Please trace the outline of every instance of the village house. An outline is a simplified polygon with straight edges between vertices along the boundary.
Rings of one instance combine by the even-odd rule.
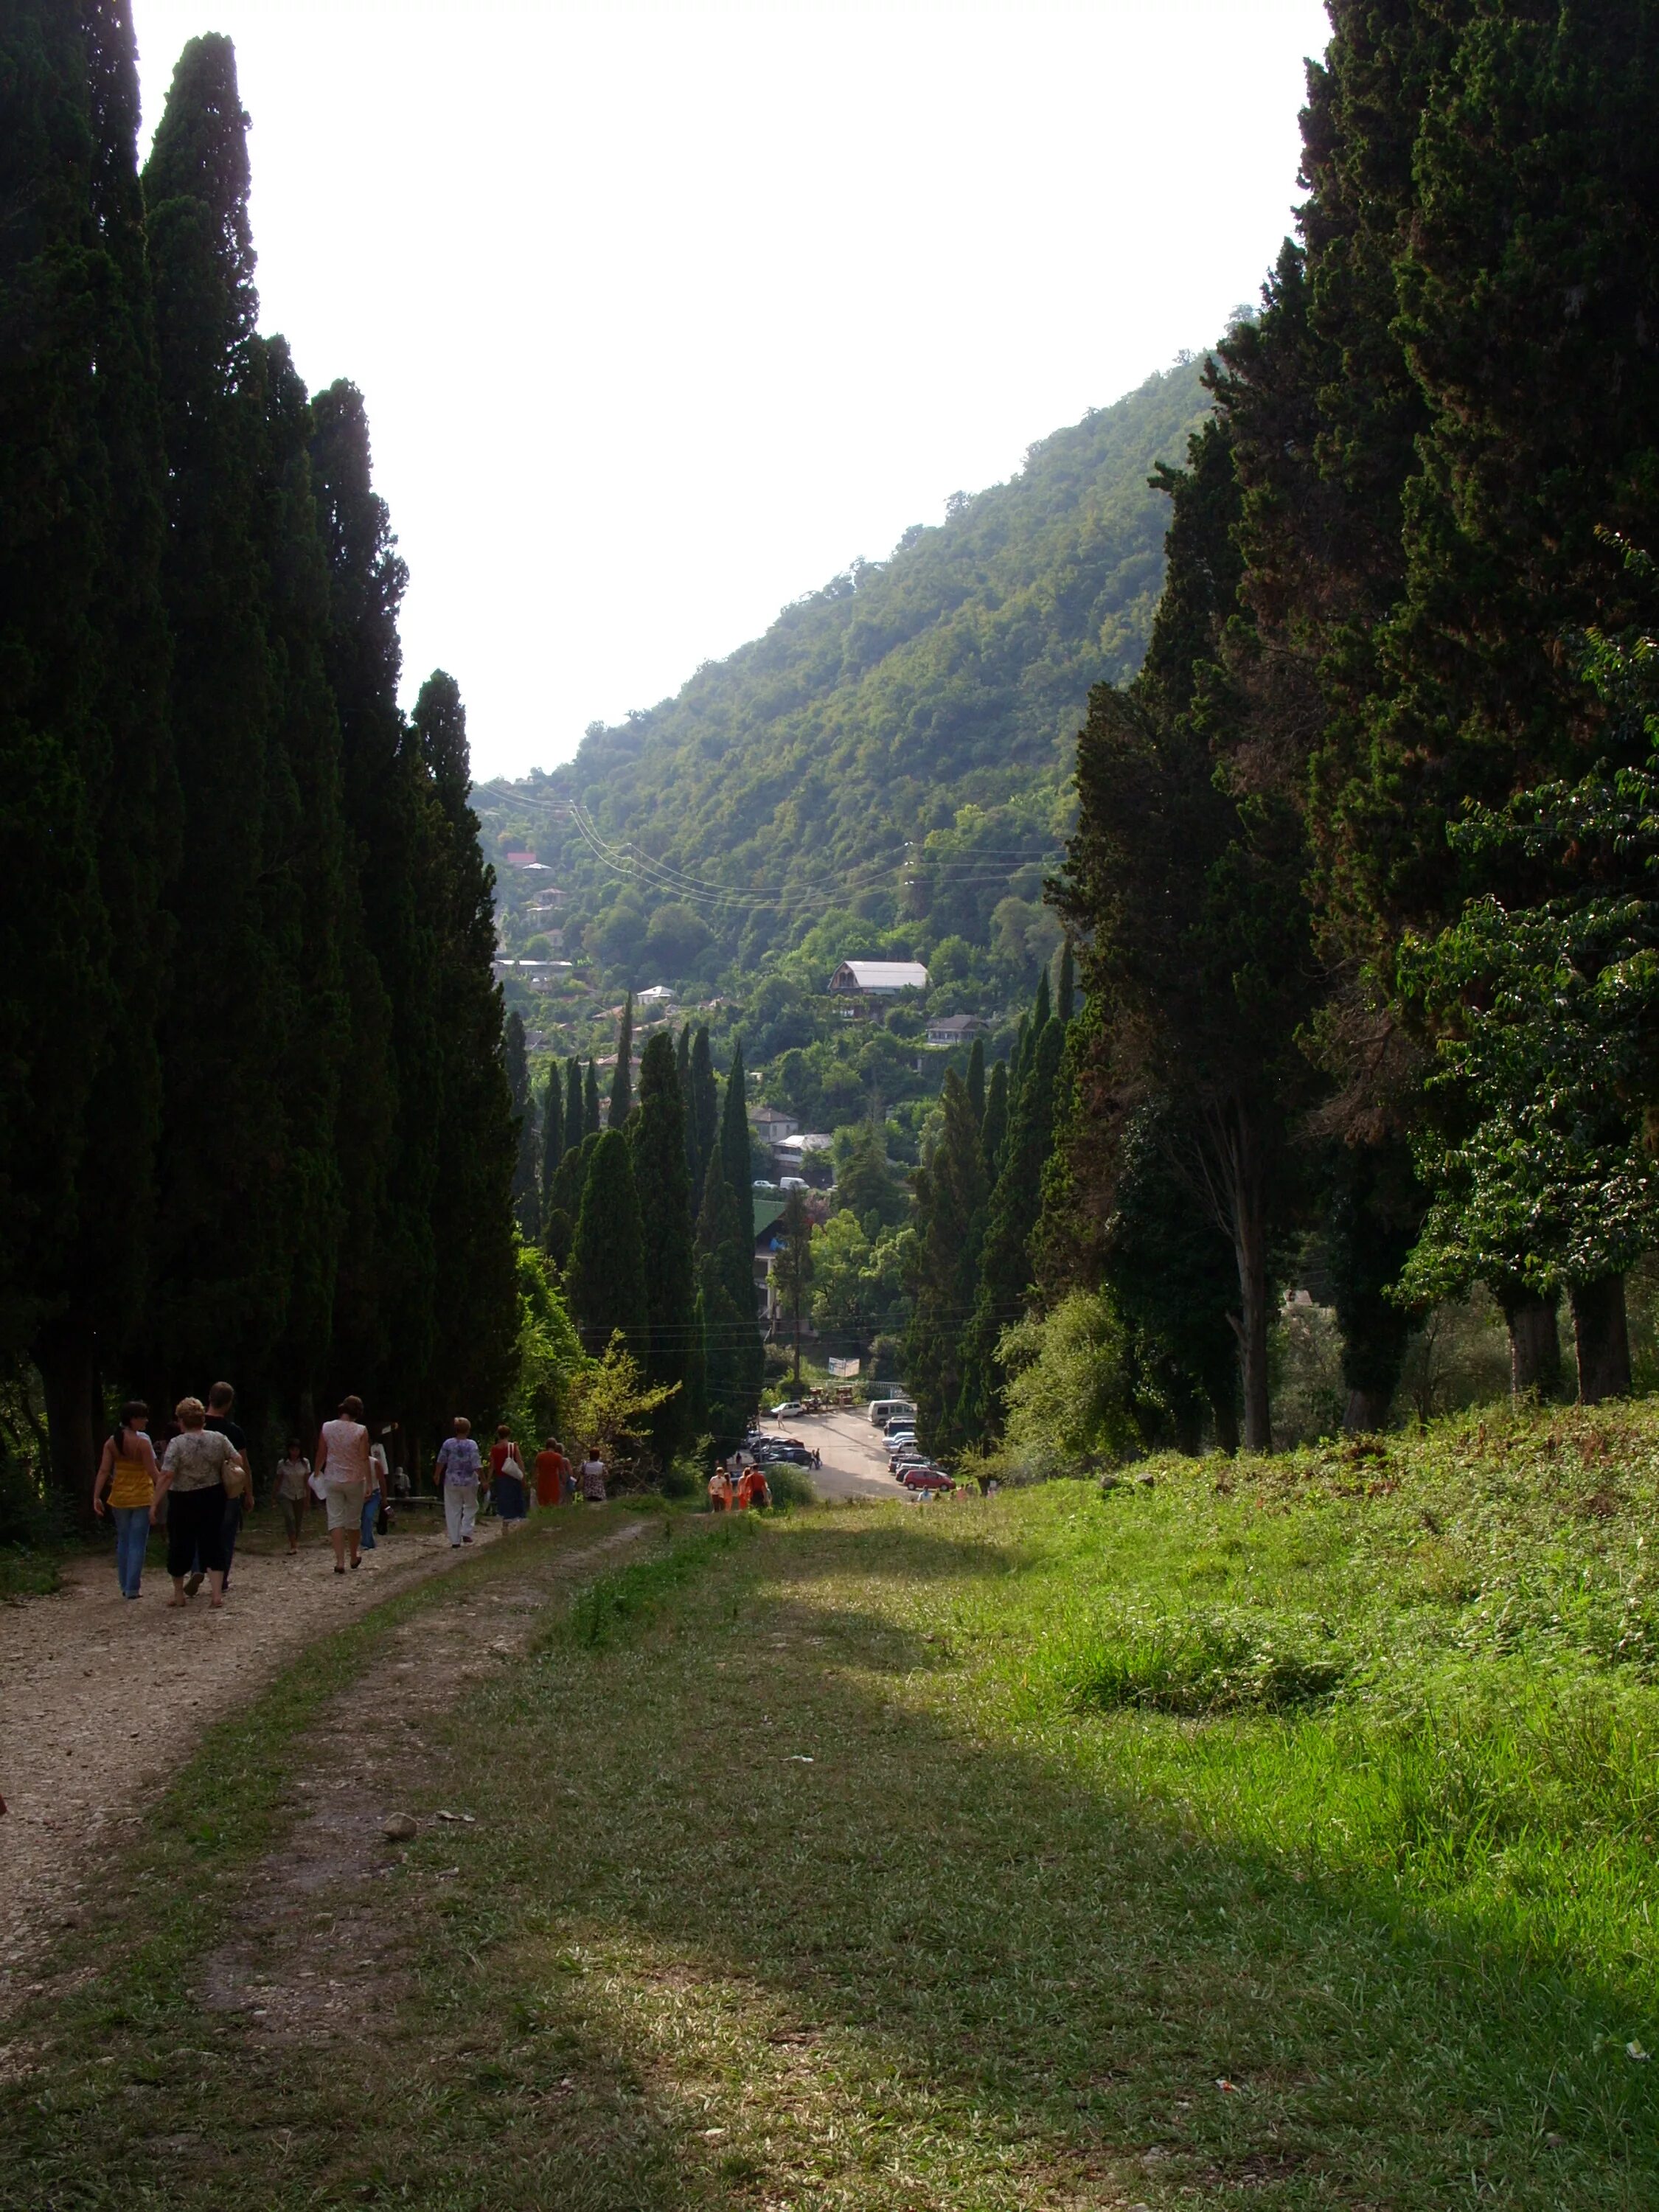
[[[930,1048],[946,1048],[967,1042],[987,1033],[988,1024],[978,1017],[971,1014],[958,1014],[928,1018],[925,1031],[925,1042]]]

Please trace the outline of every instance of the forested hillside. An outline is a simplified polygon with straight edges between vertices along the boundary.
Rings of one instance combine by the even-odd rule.
[[[564,951],[594,957],[612,984],[708,981],[812,941],[813,963],[891,944],[925,958],[947,937],[961,937],[984,988],[1024,989],[1054,937],[1041,905],[1041,876],[1069,824],[1074,738],[1092,684],[1127,680],[1139,665],[1163,574],[1166,503],[1146,482],[1157,462],[1178,459],[1205,404],[1197,364],[1182,364],[1033,447],[1012,481],[951,503],[942,526],[911,528],[886,562],[860,563],[781,613],[763,637],[694,674],[678,696],[616,727],[592,727],[574,762],[553,773],[476,793],[488,843],[532,849],[556,872]],[[509,902],[524,883],[502,872]]]

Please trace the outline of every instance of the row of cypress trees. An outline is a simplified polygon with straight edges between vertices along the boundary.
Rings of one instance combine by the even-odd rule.
[[[982,1042],[975,1041],[965,1080],[951,1068],[943,1079],[941,1129],[914,1180],[915,1214],[907,1282],[913,1300],[905,1362],[923,1443],[939,1452],[988,1442],[1001,1429],[1004,1371],[998,1348],[1003,1332],[1027,1310],[1055,1128],[1057,1093],[1073,1024],[1075,988],[1070,943],[1061,948],[1054,989],[1045,968],[1030,1014],[1022,1019],[1011,1060],[994,1061],[987,1075]]]
[[[1650,0],[1331,0],[1332,37],[1303,114],[1304,204],[1252,319],[1230,333],[1208,374],[1216,412],[1165,483],[1173,501],[1167,580],[1144,671],[1126,691],[1097,690],[1079,749],[1079,817],[1060,904],[1082,951],[1086,1038],[1062,1146],[1069,1181],[1045,1253],[1047,1289],[1108,1282],[1169,1381],[1169,1406],[1218,1393],[1234,1334],[1246,1444],[1269,1446],[1268,1332],[1280,1288],[1314,1244],[1340,1324],[1352,1428],[1386,1419],[1413,1310],[1484,1282],[1508,1319],[1516,1391],[1562,1387],[1558,1307],[1570,1301],[1584,1398],[1630,1388],[1624,1274],[1659,1238],[1659,1177],[1654,1174],[1656,734],[1659,517],[1659,9]]]
[[[552,1066],[539,1100],[533,1099],[520,1018],[508,1016],[507,1063],[521,1129],[514,1200],[521,1233],[539,1238],[556,1267],[585,1349],[597,1358],[619,1334],[653,1385],[674,1390],[653,1418],[650,1446],[664,1466],[708,1435],[723,1452],[740,1440],[763,1389],[764,1358],[753,1267],[756,1236],[744,1065],[739,1040],[723,1086],[715,1074],[708,1027],[657,1030],[646,1043],[634,1084],[632,994],[620,1014],[617,1054],[605,1109],[594,1061]]]
[[[509,1378],[518,1310],[509,1201],[513,1134],[492,958],[491,884],[470,806],[465,719],[455,683],[434,674],[407,719],[398,707],[404,567],[373,481],[364,403],[349,382],[309,397],[283,340],[258,333],[245,117],[229,41],[205,36],[185,47],[141,177],[134,44],[127,0],[17,0],[0,15],[0,821],[7,881],[1,988],[12,1066],[0,1109],[1,1353],[40,1367],[58,1481],[84,1491],[104,1389],[137,1386],[159,1403],[227,1373],[256,1413],[298,1423],[347,1386],[414,1425],[499,1401]]]

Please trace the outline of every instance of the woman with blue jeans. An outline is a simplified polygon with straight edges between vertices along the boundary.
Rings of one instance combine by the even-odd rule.
[[[119,1421],[105,1444],[95,1479],[93,1502],[95,1515],[103,1518],[106,1505],[116,1523],[118,1579],[124,1599],[138,1599],[155,1494],[156,1462],[147,1430],[149,1410],[144,1402],[134,1400],[124,1405]]]

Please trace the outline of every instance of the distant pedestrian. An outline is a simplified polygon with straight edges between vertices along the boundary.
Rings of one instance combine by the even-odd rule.
[[[452,1549],[473,1543],[477,1506],[481,1458],[478,1446],[471,1435],[471,1422],[464,1417],[455,1417],[453,1435],[441,1446],[436,1462],[437,1479],[442,1492],[447,1531]]]
[[[161,1461],[151,1516],[154,1522],[164,1498],[167,1500],[167,1570],[174,1585],[169,1607],[184,1607],[204,1571],[210,1583],[211,1609],[220,1609],[223,1601],[225,1516],[228,1474],[240,1464],[240,1455],[227,1434],[205,1430],[206,1410],[199,1398],[181,1399],[175,1409],[180,1429],[167,1445]]]
[[[549,1435],[535,1462],[537,1504],[543,1509],[567,1503],[570,1468],[558,1437]]]
[[[376,1530],[389,1490],[390,1474],[385,1446],[377,1439],[371,1445],[369,1454],[369,1477],[360,1519],[360,1544],[363,1550],[377,1548]]]
[[[245,1431],[233,1417],[235,1401],[234,1389],[222,1380],[212,1385],[208,1396],[204,1431],[226,1435],[235,1448],[240,1465],[228,1475],[224,1561],[224,1589],[228,1589],[235,1547],[246,1511],[252,1510],[254,1503],[252,1467],[247,1456],[247,1442]]]
[[[517,1443],[511,1436],[509,1424],[500,1424],[490,1455],[491,1481],[496,1513],[503,1524],[504,1535],[527,1520],[528,1503],[525,1470]]]
[[[94,1481],[93,1501],[94,1513],[102,1517],[107,1506],[115,1523],[118,1581],[123,1598],[137,1600],[156,1492],[157,1465],[148,1431],[149,1408],[143,1401],[132,1400],[123,1407],[119,1420],[105,1444]]]
[[[316,1472],[325,1498],[329,1540],[334,1553],[336,1574],[346,1573],[348,1550],[353,1571],[361,1565],[362,1521],[365,1498],[371,1482],[370,1438],[362,1419],[362,1401],[354,1395],[342,1400],[337,1418],[323,1425],[319,1440]]]
[[[709,1510],[715,1512],[725,1512],[732,1510],[733,1496],[732,1480],[725,1464],[718,1462],[708,1480],[708,1490]]]
[[[606,1465],[599,1456],[597,1443],[589,1441],[585,1449],[586,1454],[580,1472],[580,1490],[584,1502],[605,1503],[606,1499]]]
[[[278,1464],[275,1492],[288,1538],[289,1556],[297,1556],[310,1492],[309,1485],[311,1468],[298,1438],[289,1439],[284,1457]]]

